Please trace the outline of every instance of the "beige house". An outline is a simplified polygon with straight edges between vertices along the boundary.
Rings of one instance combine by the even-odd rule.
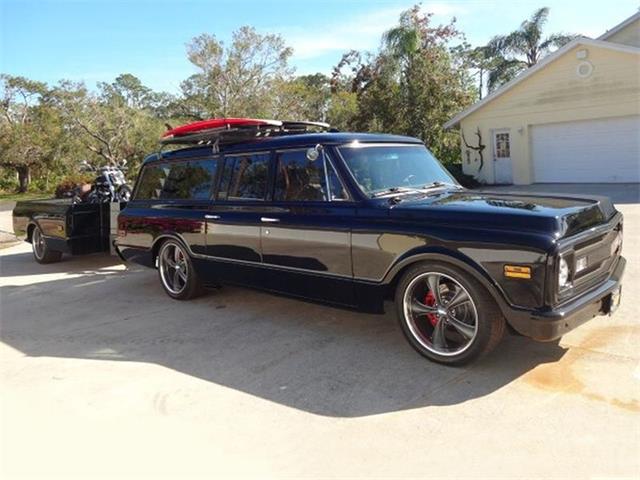
[[[491,94],[457,115],[446,124],[445,128],[458,127],[461,133],[463,171],[488,184],[573,183],[640,183],[640,13],[637,13],[596,39],[580,38],[572,41]]]

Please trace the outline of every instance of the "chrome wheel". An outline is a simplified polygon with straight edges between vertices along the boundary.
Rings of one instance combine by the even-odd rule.
[[[460,283],[450,276],[440,272],[426,272],[415,277],[406,288],[403,299],[403,310],[406,323],[413,337],[426,349],[438,355],[447,356],[459,355],[470,347],[478,334],[478,315],[475,303],[469,293]]]
[[[184,291],[187,285],[189,270],[189,265],[186,254],[179,245],[171,241],[163,245],[159,255],[159,269],[162,282],[165,289],[174,295],[179,295]]]
[[[32,246],[33,252],[37,259],[41,260],[44,258],[46,245],[45,246],[45,241],[39,227],[35,227],[32,236]]]

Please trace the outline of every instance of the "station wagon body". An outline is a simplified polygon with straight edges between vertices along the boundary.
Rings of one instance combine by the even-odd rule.
[[[623,218],[607,198],[485,192],[463,189],[417,139],[390,135],[322,132],[257,139],[216,148],[206,144],[149,156],[141,169],[132,199],[119,215],[116,247],[122,259],[157,268],[164,288],[175,299],[191,298],[202,285],[236,284],[369,312],[383,312],[386,300],[394,300],[403,331],[416,350],[434,361],[455,364],[467,362],[494,348],[508,323],[515,331],[538,340],[553,340],[594,316],[612,312],[617,307],[625,260],[621,255]]]

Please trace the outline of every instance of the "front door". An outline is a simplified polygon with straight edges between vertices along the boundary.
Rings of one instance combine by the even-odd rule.
[[[276,169],[273,199],[266,215],[260,218],[262,223],[261,234],[263,262],[266,271],[272,274],[265,287],[308,298],[319,299],[350,305],[354,304],[353,276],[351,257],[351,225],[356,211],[327,155],[308,158],[306,148],[276,152],[275,165]]]
[[[513,180],[511,154],[511,142],[509,130],[497,130],[493,132],[493,154],[495,178],[495,184],[512,184]]]

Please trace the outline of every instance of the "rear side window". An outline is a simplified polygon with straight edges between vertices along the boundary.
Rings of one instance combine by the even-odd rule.
[[[135,200],[156,200],[161,198],[162,188],[166,180],[168,170],[168,166],[165,164],[157,164],[153,165],[148,165],[143,168],[136,191]]]
[[[290,151],[277,152],[277,168],[274,201],[328,201],[347,200],[348,196],[344,187],[328,158],[324,153],[315,160],[308,160],[306,150],[294,150]]]
[[[216,171],[217,161],[210,159],[206,160],[195,160],[174,162],[152,165],[144,167],[136,195],[136,199],[151,200],[178,200],[182,199],[201,200],[209,200],[213,181]]]
[[[218,194],[218,198],[224,200],[264,200],[267,188],[270,154],[266,153],[256,154],[230,156],[225,158],[225,165]]]
[[[205,200],[209,199],[217,162],[212,160],[193,161],[179,162],[171,164],[169,170],[161,195],[161,199],[186,199]]]

